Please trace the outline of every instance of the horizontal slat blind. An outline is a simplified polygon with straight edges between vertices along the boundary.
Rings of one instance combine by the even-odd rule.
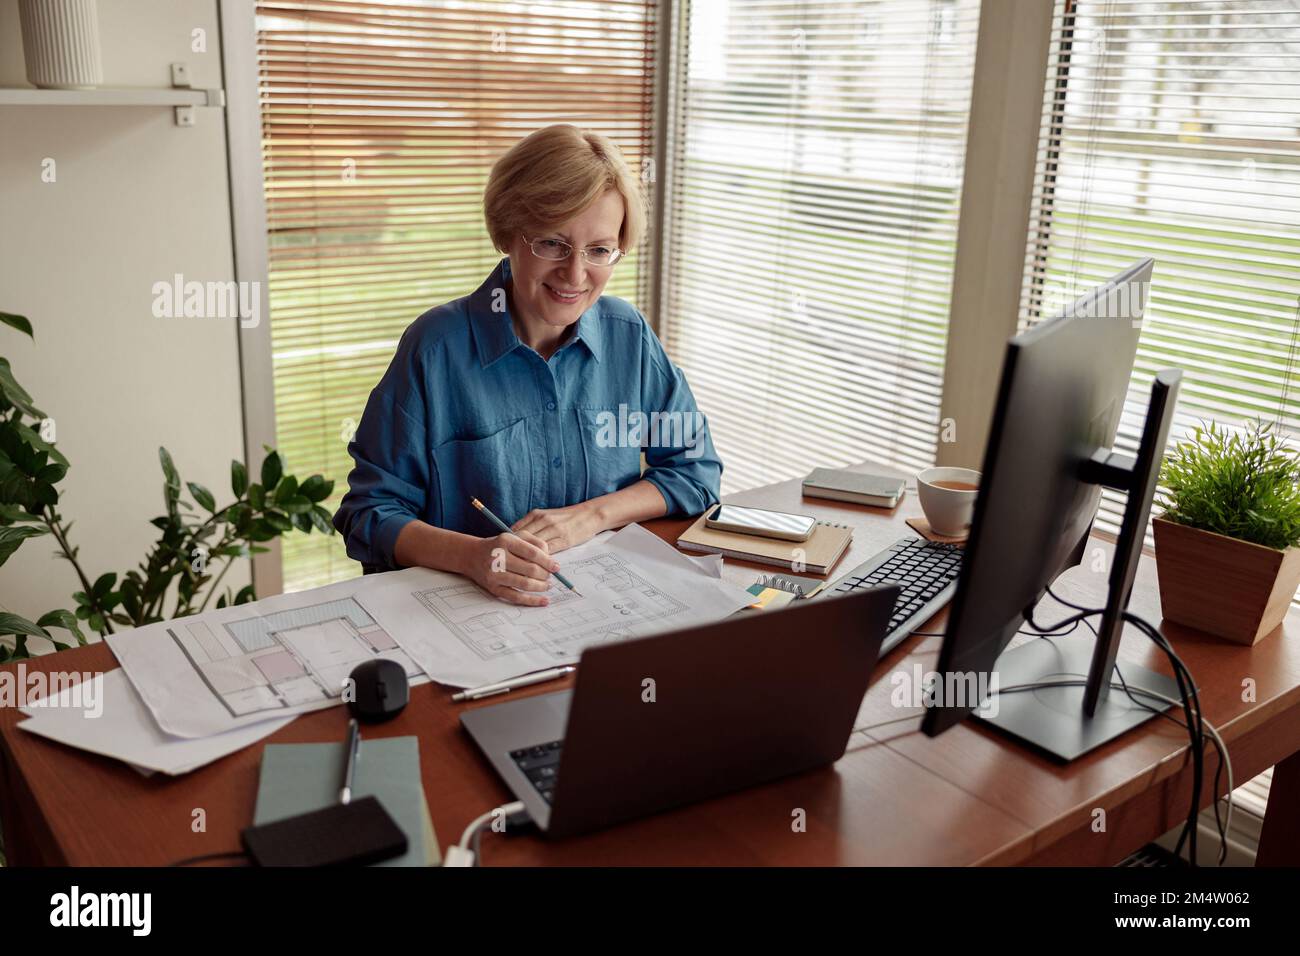
[[[1296,336],[1300,289],[1300,8],[1290,0],[1060,0],[1049,72],[1022,301],[1021,324],[1031,324],[1137,258],[1150,254],[1157,263],[1117,447],[1130,453],[1136,448],[1153,373],[1176,366],[1185,372],[1171,444],[1204,418],[1235,425],[1258,414],[1293,432],[1300,423],[1297,406]],[[1125,498],[1106,490],[1097,527],[1117,531]]]
[[[843,464],[869,458],[915,469],[933,463],[978,13],[978,0],[885,0],[881,2],[798,2],[794,0],[696,0],[689,8],[677,74],[666,270],[665,339],[675,360],[685,368],[724,461],[724,492],[802,474],[814,466]]]
[[[656,19],[656,0],[569,0],[562,2],[287,2],[257,4],[265,186],[269,233],[271,322],[278,446],[296,473],[321,472],[336,481],[335,508],[352,463],[345,446],[404,329],[421,311],[472,292],[499,258],[486,236],[480,204],[490,166],[510,145],[537,128],[563,121],[610,135],[637,171],[651,155]],[[361,568],[346,557],[339,537],[290,535],[283,544],[285,590],[292,591],[355,575]],[[637,303],[642,280],[641,255],[635,254],[618,267],[606,291]]]

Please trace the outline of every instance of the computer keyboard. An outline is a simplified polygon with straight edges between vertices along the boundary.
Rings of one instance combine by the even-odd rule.
[[[843,593],[861,588],[893,583],[900,585],[902,589],[897,599],[880,652],[882,656],[891,650],[951,599],[955,591],[963,553],[961,547],[953,544],[934,542],[909,536],[901,539],[843,576],[831,589],[831,593]]]
[[[553,741],[546,743],[513,751],[509,755],[549,805],[551,801],[558,776],[558,769],[563,741]]]

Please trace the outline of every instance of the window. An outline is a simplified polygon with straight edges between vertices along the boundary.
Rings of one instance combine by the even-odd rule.
[[[615,139],[635,169],[651,157],[656,9],[654,0],[576,0],[522,4],[487,2],[361,2],[285,0],[258,4],[258,48],[269,247],[269,294],[278,447],[297,474],[323,473],[337,483],[331,511],[343,494],[351,464],[347,442],[405,327],[426,309],[474,291],[498,260],[482,225],[481,198],[490,165],[505,149],[531,131],[558,121],[596,129]],[[287,536],[283,548],[284,590],[313,587],[360,573],[337,537]],[[642,257],[634,253],[616,272],[608,291],[635,302],[644,279]]]
[[[1300,306],[1300,12],[1291,0],[1060,0],[1049,72],[1022,301],[1021,322],[1028,325],[1137,258],[1151,254],[1157,263],[1117,446],[1135,451],[1154,371],[1178,366],[1185,371],[1171,442],[1180,440],[1201,418],[1236,424],[1255,416],[1278,420],[1292,434],[1300,423],[1296,401],[1297,310]],[[1097,527],[1117,532],[1124,496],[1105,490]]]
[[[927,467],[934,459],[979,5],[977,0],[902,0],[802,3],[789,0],[713,0],[691,3],[682,30],[674,88],[662,335],[673,357],[686,371],[725,464],[724,493],[805,473],[814,465],[839,465],[870,458],[908,468]]]

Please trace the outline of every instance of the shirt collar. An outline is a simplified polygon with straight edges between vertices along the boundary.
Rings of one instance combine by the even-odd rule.
[[[523,345],[514,330],[506,299],[506,290],[510,277],[509,257],[503,257],[491,274],[469,298],[470,324],[481,365],[484,369]],[[572,339],[562,347],[566,348],[579,340],[598,362],[601,358],[601,311],[599,301],[580,316]]]

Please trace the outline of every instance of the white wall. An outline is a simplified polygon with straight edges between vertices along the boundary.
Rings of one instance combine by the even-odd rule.
[[[156,533],[149,520],[164,511],[157,447],[168,446],[184,479],[207,484],[220,501],[229,499],[229,461],[243,454],[236,320],[153,317],[153,284],[177,273],[199,281],[233,279],[225,131],[219,109],[198,108],[195,128],[178,128],[168,107],[72,107],[0,106],[0,309],[29,316],[35,327],[36,341],[0,327],[0,354],[10,358],[16,376],[56,424],[58,445],[71,463],[60,504],[88,575],[126,570],[142,560]],[[105,86],[168,87],[171,62],[188,62],[194,87],[222,86],[216,0],[99,0],[99,13]],[[70,564],[53,558],[51,537],[28,540],[0,571],[0,607],[33,618],[54,607],[74,608],[70,594],[79,587]],[[0,87],[26,86],[16,0],[0,0]],[[250,580],[246,562],[230,570],[223,582],[238,588]],[[193,29],[206,30],[206,53],[190,49]],[[42,183],[42,161],[54,159],[57,181]]]

